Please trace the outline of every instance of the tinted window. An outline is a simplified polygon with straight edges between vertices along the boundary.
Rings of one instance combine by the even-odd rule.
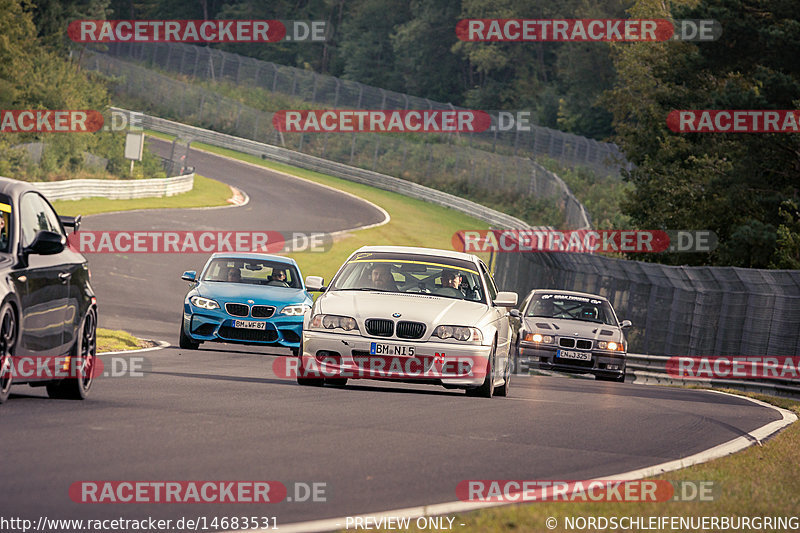
[[[63,229],[56,214],[46,201],[38,193],[28,192],[21,197],[20,206],[20,232],[21,242],[23,247],[30,245],[39,231],[50,231],[64,235]]]
[[[525,316],[564,319],[571,319],[613,325],[617,325],[616,317],[608,301],[576,295],[550,294],[545,293],[535,295]]]
[[[300,277],[293,265],[276,261],[241,258],[217,258],[212,261],[206,269],[203,277],[203,281],[214,281],[296,288],[301,288]]]
[[[494,300],[498,293],[498,291],[491,276],[488,272],[485,266],[481,263],[480,267],[488,283],[488,288],[490,300]]]

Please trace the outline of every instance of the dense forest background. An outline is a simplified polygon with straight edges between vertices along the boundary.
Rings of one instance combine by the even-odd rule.
[[[530,110],[537,124],[618,144],[635,168],[621,176],[633,185],[621,208],[636,227],[650,229],[711,229],[719,235],[721,245],[712,256],[650,258],[669,262],[800,269],[800,134],[676,134],[667,129],[666,116],[672,109],[799,109],[800,97],[800,3],[793,0],[391,0],[0,0],[0,107],[99,108],[109,100],[103,86],[73,66],[81,47],[66,40],[67,23],[76,19],[254,19],[327,20],[330,38],[325,43],[286,43],[219,46],[233,52],[466,107],[482,109]],[[716,19],[723,27],[722,37],[714,43],[467,43],[457,40],[454,29],[459,18],[679,18]],[[61,142],[100,143],[86,138]]]

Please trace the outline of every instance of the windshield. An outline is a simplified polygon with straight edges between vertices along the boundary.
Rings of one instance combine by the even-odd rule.
[[[617,326],[617,319],[608,301],[581,296],[557,294],[537,294],[530,303],[526,316],[578,320]]]
[[[258,285],[265,285],[297,289],[302,287],[298,273],[293,265],[276,261],[241,258],[217,258],[210,263],[204,272],[203,281],[225,282]]]
[[[364,253],[355,256],[345,264],[333,281],[329,290],[357,290],[383,292],[415,293],[480,302],[484,302],[484,287],[480,275],[471,262],[438,257],[408,254]]]

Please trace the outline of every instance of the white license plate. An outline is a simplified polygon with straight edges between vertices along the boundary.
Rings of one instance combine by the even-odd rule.
[[[386,355],[409,356],[415,356],[415,346],[401,345],[371,342],[370,347],[370,355]]]
[[[237,328],[264,330],[265,330],[266,322],[252,321],[234,320],[234,327]]]
[[[591,353],[565,350],[559,350],[557,355],[561,358],[567,359],[571,359],[585,361],[591,361]]]

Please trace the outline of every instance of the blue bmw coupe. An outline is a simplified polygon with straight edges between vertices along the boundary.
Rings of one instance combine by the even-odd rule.
[[[297,354],[300,343],[304,314],[312,305],[312,298],[305,288],[296,262],[292,259],[273,255],[257,253],[226,254],[218,253],[209,258],[199,277],[195,271],[184,272],[182,279],[191,282],[192,286],[185,297],[179,344],[183,349],[197,349],[201,343],[207,341],[285,347]]]

